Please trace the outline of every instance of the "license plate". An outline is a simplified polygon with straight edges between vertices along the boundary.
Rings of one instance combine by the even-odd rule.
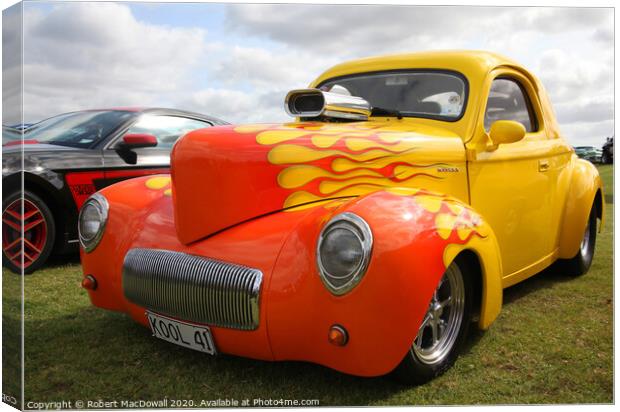
[[[213,355],[217,353],[215,347],[213,338],[211,333],[209,327],[200,325],[200,326],[173,319],[147,311],[146,312],[153,335],[158,338],[184,347]]]

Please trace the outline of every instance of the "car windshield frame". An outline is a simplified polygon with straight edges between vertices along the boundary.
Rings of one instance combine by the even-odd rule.
[[[90,149],[98,145],[125,125],[136,117],[139,113],[129,110],[89,110],[87,111],[80,111],[65,113],[51,117],[35,124],[24,131],[24,139],[35,140],[42,144],[48,144],[83,149]],[[98,115],[101,114],[110,114],[112,113],[118,114],[117,122],[107,129],[101,135],[89,142],[85,143],[74,142],[58,140],[54,141],[54,137],[48,138],[38,141],[37,134],[43,131],[58,128],[58,126],[70,119],[88,114]],[[79,126],[88,123],[84,121],[75,126]]]
[[[410,112],[401,112],[403,118],[419,118],[449,122],[456,122],[460,120],[465,116],[469,100],[469,83],[467,77],[460,72],[453,70],[445,69],[419,68],[398,69],[361,72],[332,77],[324,80],[315,86],[318,89],[329,83],[344,79],[352,79],[360,77],[366,77],[376,75],[405,74],[409,73],[414,74],[438,74],[449,75],[457,78],[463,82],[463,104],[460,112],[458,116],[451,116]],[[386,107],[382,107],[382,109],[394,110],[394,108]],[[373,115],[377,117],[386,117],[386,115]]]

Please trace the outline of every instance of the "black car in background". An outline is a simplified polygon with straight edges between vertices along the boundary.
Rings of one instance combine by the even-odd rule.
[[[603,154],[602,155],[602,162],[605,164],[612,164],[613,162],[614,146],[614,138],[613,136],[611,137],[607,137],[605,143],[602,147]]]
[[[221,120],[196,113],[170,109],[152,108],[147,109],[119,108],[118,109],[81,111],[64,114],[42,121],[24,131],[23,144],[13,142],[3,146],[2,155],[3,200],[2,227],[3,265],[18,273],[31,273],[42,265],[52,253],[62,254],[78,250],[77,219],[79,208],[90,195],[104,187],[119,181],[139,176],[169,172],[170,152],[177,139],[191,130],[228,124]],[[22,152],[23,156],[23,211],[21,179]],[[23,239],[21,228],[23,220]]]

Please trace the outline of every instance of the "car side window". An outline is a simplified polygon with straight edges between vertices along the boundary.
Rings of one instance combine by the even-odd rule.
[[[163,115],[154,115],[144,114],[125,134],[141,133],[142,134],[150,134],[156,137],[158,142],[157,148],[171,149],[175,142],[182,136],[190,131],[212,126],[213,125],[205,121],[175,116]]]
[[[531,105],[526,94],[521,86],[515,80],[504,78],[498,78],[493,81],[489,95],[484,120],[484,126],[487,133],[494,121],[503,120],[511,120],[521,123],[525,128],[527,133],[536,131],[537,127],[537,122],[531,109]]]

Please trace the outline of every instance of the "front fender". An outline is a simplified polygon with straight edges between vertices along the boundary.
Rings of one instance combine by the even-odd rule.
[[[483,305],[481,325],[488,326],[497,315],[501,306],[501,270],[496,240],[491,228],[470,208],[454,198],[425,191],[412,189],[376,192],[347,201],[334,202],[318,208],[301,220],[285,241],[273,271],[267,295],[268,332],[275,360],[304,360],[319,363],[344,372],[364,376],[375,376],[388,373],[399,364],[414,340],[436,286],[446,268],[461,251],[470,249],[480,257],[484,280]],[[316,241],[323,226],[334,216],[345,211],[355,213],[367,221],[373,233],[374,242],[371,261],[363,279],[352,291],[342,296],[334,296],[323,286],[316,269]],[[346,347],[338,347],[327,342],[328,329],[335,324],[344,326],[351,337]]]
[[[588,161],[581,159],[574,159],[571,179],[565,205],[564,216],[561,227],[559,246],[559,258],[566,259],[573,258],[578,252],[592,206],[593,206],[596,199],[599,216],[601,219],[601,229],[604,212],[603,189],[599,173],[595,166]]]
[[[93,252],[87,253],[80,247],[81,259],[84,275],[97,273],[107,279],[100,281],[96,291],[88,290],[91,302],[97,306],[111,310],[126,311],[126,302],[120,298],[122,288],[120,275],[124,257],[129,245],[133,244],[142,232],[147,218],[162,199],[170,197],[170,175],[156,175],[136,178],[109,186],[98,192],[105,196],[110,206],[106,229],[99,243]]]

